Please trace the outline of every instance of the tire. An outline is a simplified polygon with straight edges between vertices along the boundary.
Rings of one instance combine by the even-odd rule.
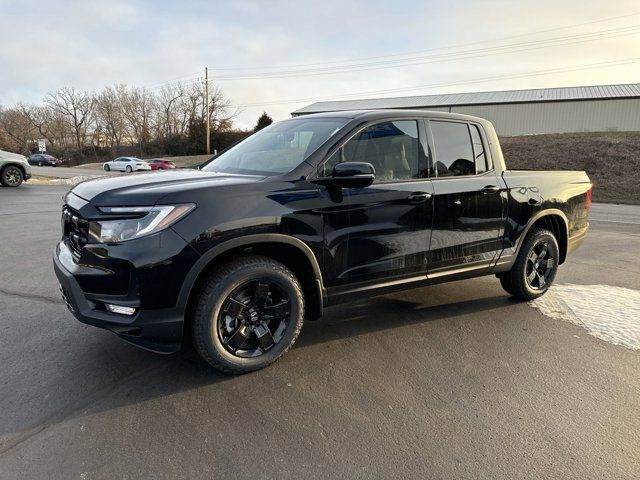
[[[125,170],[127,173],[131,173],[132,172],[132,168],[131,166],[127,166],[125,169]]]
[[[106,164],[104,166],[104,170],[108,172],[110,171],[110,166]]]
[[[299,281],[286,266],[270,258],[256,255],[242,255],[216,268],[200,289],[194,305],[192,321],[193,343],[200,356],[213,367],[225,373],[240,374],[260,369],[274,362],[292,347],[302,328],[304,316],[304,297]],[[264,300],[263,307],[254,307]],[[260,338],[257,332],[264,332]],[[268,334],[263,330],[266,325]]]
[[[17,187],[21,185],[24,179],[24,175],[21,169],[14,165],[6,165],[0,173],[0,182],[3,186],[8,187]]]
[[[555,278],[559,262],[559,248],[555,236],[548,230],[534,227],[528,233],[521,247],[514,265],[510,271],[500,274],[498,277],[504,290],[515,298],[523,300],[532,300],[541,296],[550,288]]]
[[[44,165],[44,164],[41,160],[38,164],[39,167],[43,167]]]

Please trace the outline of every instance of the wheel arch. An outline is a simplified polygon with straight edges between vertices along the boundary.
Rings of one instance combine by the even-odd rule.
[[[3,163],[0,167],[0,172],[4,170],[6,168],[10,166],[14,166],[20,169],[24,178],[26,178],[26,169],[24,165],[20,163],[16,162],[12,162],[10,161]]]
[[[185,309],[185,328],[189,322],[194,299],[202,283],[215,266],[238,254],[249,253],[261,255],[277,260],[292,270],[301,283],[305,299],[306,317],[312,320],[321,317],[326,295],[326,291],[323,285],[321,271],[317,260],[313,252],[308,245],[296,238],[281,234],[255,234],[229,240],[217,245],[202,255],[186,276],[181,289],[178,300],[178,305]],[[189,331],[186,327],[185,333]]]
[[[535,214],[528,222],[520,237],[517,252],[519,253],[521,247],[524,240],[532,227],[544,228],[552,232],[558,243],[560,254],[559,263],[562,264],[566,258],[568,247],[568,241],[569,233],[568,220],[565,214],[561,210],[555,209],[546,209]]]
[[[12,166],[16,167],[21,171],[23,179],[22,178],[23,182],[27,180],[27,173],[26,168],[23,164],[18,162],[9,161],[0,165],[0,176],[4,170],[9,167]]]

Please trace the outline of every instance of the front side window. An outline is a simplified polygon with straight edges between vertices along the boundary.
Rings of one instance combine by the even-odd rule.
[[[336,164],[343,161],[354,162],[366,162],[372,164],[375,170],[375,183],[393,182],[420,178],[420,145],[418,135],[418,125],[416,120],[399,120],[401,121],[385,122],[367,127],[350,140],[340,149],[333,154],[322,167],[321,176],[330,176]]]
[[[345,118],[311,118],[299,117],[297,118],[274,123],[254,134],[222,153],[211,162],[203,167],[204,171],[227,173],[264,175],[270,176],[289,172],[298,166],[310,155],[346,124],[351,119]]]

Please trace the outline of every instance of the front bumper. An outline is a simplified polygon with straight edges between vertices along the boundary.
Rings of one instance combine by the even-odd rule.
[[[96,271],[94,267],[74,263],[69,248],[62,240],[56,247],[53,256],[54,271],[60,283],[60,289],[64,300],[71,312],[80,322],[109,330],[115,333],[123,339],[137,346],[159,353],[172,353],[181,349],[183,336],[184,318],[184,308],[180,306],[150,309],[140,308],[140,299],[128,295],[126,299],[119,295],[88,293],[83,290],[78,280],[84,277],[91,277]],[[136,313],[132,316],[107,312],[103,305],[108,303],[136,307]]]

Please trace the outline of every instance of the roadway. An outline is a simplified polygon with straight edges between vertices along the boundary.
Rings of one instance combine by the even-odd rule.
[[[49,256],[59,236],[60,199],[66,188],[26,185],[17,189],[0,189],[0,412],[0,477],[13,479],[208,478],[503,478],[638,478],[640,471],[640,353],[598,340],[573,323],[549,319],[527,304],[510,300],[493,277],[428,287],[331,308],[320,322],[307,322],[294,349],[270,368],[235,378],[216,373],[191,353],[162,357],[130,346],[110,333],[78,323],[60,302]],[[583,245],[559,271],[557,283],[600,284],[640,289],[640,206],[593,205],[592,227]]]

